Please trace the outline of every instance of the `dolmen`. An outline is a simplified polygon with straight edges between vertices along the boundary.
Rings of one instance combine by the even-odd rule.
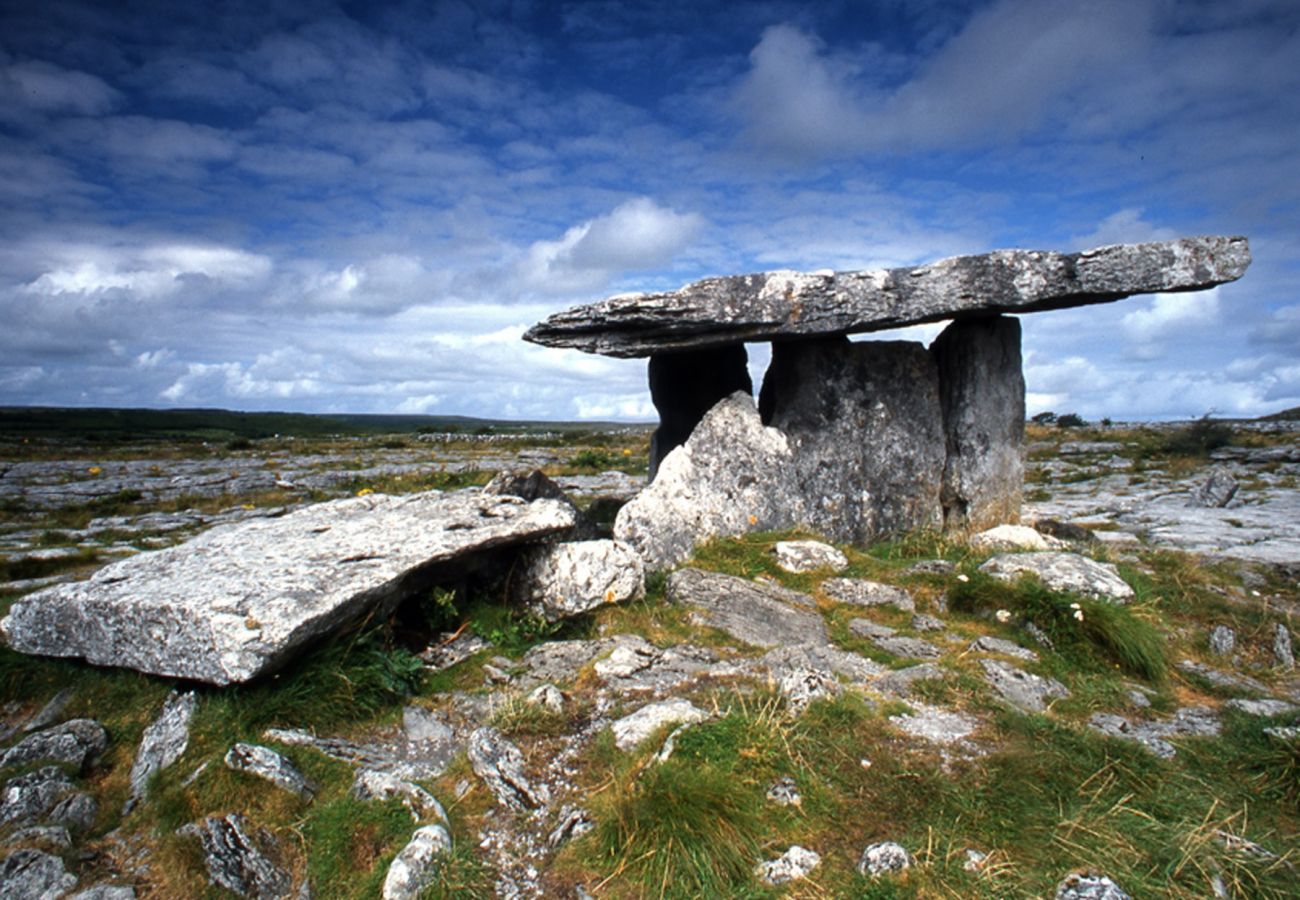
[[[534,343],[618,357],[648,357],[649,390],[661,420],[651,444],[651,483],[619,513],[613,534],[636,547],[652,569],[684,560],[696,543],[713,536],[802,526],[837,542],[861,544],[919,528],[983,529],[1020,520],[1025,405],[1019,320],[1013,315],[1116,301],[1135,294],[1202,290],[1240,278],[1252,261],[1246,237],[1213,236],[1109,246],[1074,253],[1010,250],[947,259],[919,267],[847,272],[774,272],[707,278],[671,292],[623,295],[556,313],[523,335]],[[945,320],[952,321],[929,347],[908,341],[849,341],[854,334]],[[745,342],[771,341],[771,360],[754,405]]]

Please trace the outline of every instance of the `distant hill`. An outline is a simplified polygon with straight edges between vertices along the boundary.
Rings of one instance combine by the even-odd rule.
[[[1295,407],[1266,416],[1260,417],[1260,421],[1293,421],[1300,420],[1300,407]]]
[[[497,433],[524,433],[542,431],[596,431],[627,427],[627,423],[517,421],[485,419],[462,416],[362,414],[338,414],[324,415],[282,412],[244,412],[219,409],[173,409],[169,410],[100,408],[0,407],[0,434],[9,439],[32,437],[122,441],[155,438],[178,440],[228,440],[234,438],[260,439],[277,435],[307,437],[340,434],[353,435],[432,432]]]

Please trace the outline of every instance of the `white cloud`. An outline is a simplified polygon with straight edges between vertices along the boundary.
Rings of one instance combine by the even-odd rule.
[[[11,113],[23,109],[47,113],[57,113],[95,116],[109,112],[121,102],[122,94],[98,77],[84,72],[70,70],[42,61],[27,61],[0,67],[0,111],[8,109]]]
[[[1070,237],[1070,246],[1081,250],[1122,243],[1162,241],[1175,239],[1180,236],[1173,229],[1166,227],[1158,227],[1144,218],[1144,211],[1139,208],[1125,208],[1114,213],[1102,220],[1092,232]]]
[[[176,243],[137,247],[127,246],[66,245],[49,248],[51,266],[21,289],[26,293],[38,295],[89,295],[116,290],[125,291],[144,300],[174,295],[190,279],[200,277],[217,281],[247,284],[264,278],[271,271],[272,263],[266,256],[227,247]]]
[[[1128,337],[1139,344],[1151,347],[1155,342],[1167,339],[1189,330],[1203,331],[1218,322],[1220,310],[1218,288],[1191,293],[1179,293],[1157,294],[1141,308],[1126,313],[1121,321],[1122,326]]]

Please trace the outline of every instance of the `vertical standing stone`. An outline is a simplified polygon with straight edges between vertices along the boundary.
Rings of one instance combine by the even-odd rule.
[[[677,352],[661,352],[651,356],[648,368],[649,385],[652,400],[660,417],[660,425],[652,437],[649,466],[649,479],[653,480],[661,461],[671,450],[684,443],[705,414],[721,400],[737,391],[743,391],[752,395],[753,387],[747,368],[747,354],[743,344],[737,343],[721,347]]]
[[[1001,316],[953,321],[930,346],[937,364],[947,452],[941,496],[945,528],[982,530],[999,524],[1019,522],[1023,478],[1022,445],[1025,408],[1025,386],[1021,369],[1020,324],[1016,318]]]
[[[944,463],[944,446],[937,371],[933,359],[921,344],[910,342],[852,342],[843,337],[773,344],[772,362],[763,383],[759,408],[764,422],[782,431],[789,441],[807,525],[835,542],[865,544],[884,535],[940,525],[939,493]]]

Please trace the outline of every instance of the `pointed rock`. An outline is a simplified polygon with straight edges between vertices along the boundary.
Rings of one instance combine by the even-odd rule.
[[[436,877],[438,860],[449,853],[452,847],[450,835],[442,825],[434,824],[417,829],[408,843],[399,853],[390,866],[383,884],[381,894],[382,900],[414,900]]]
[[[127,814],[144,796],[150,781],[155,774],[170,766],[183,755],[188,746],[190,725],[197,703],[197,695],[192,691],[181,693],[173,691],[167,698],[157,719],[146,727],[130,773],[130,792],[123,809],[123,815]]]

